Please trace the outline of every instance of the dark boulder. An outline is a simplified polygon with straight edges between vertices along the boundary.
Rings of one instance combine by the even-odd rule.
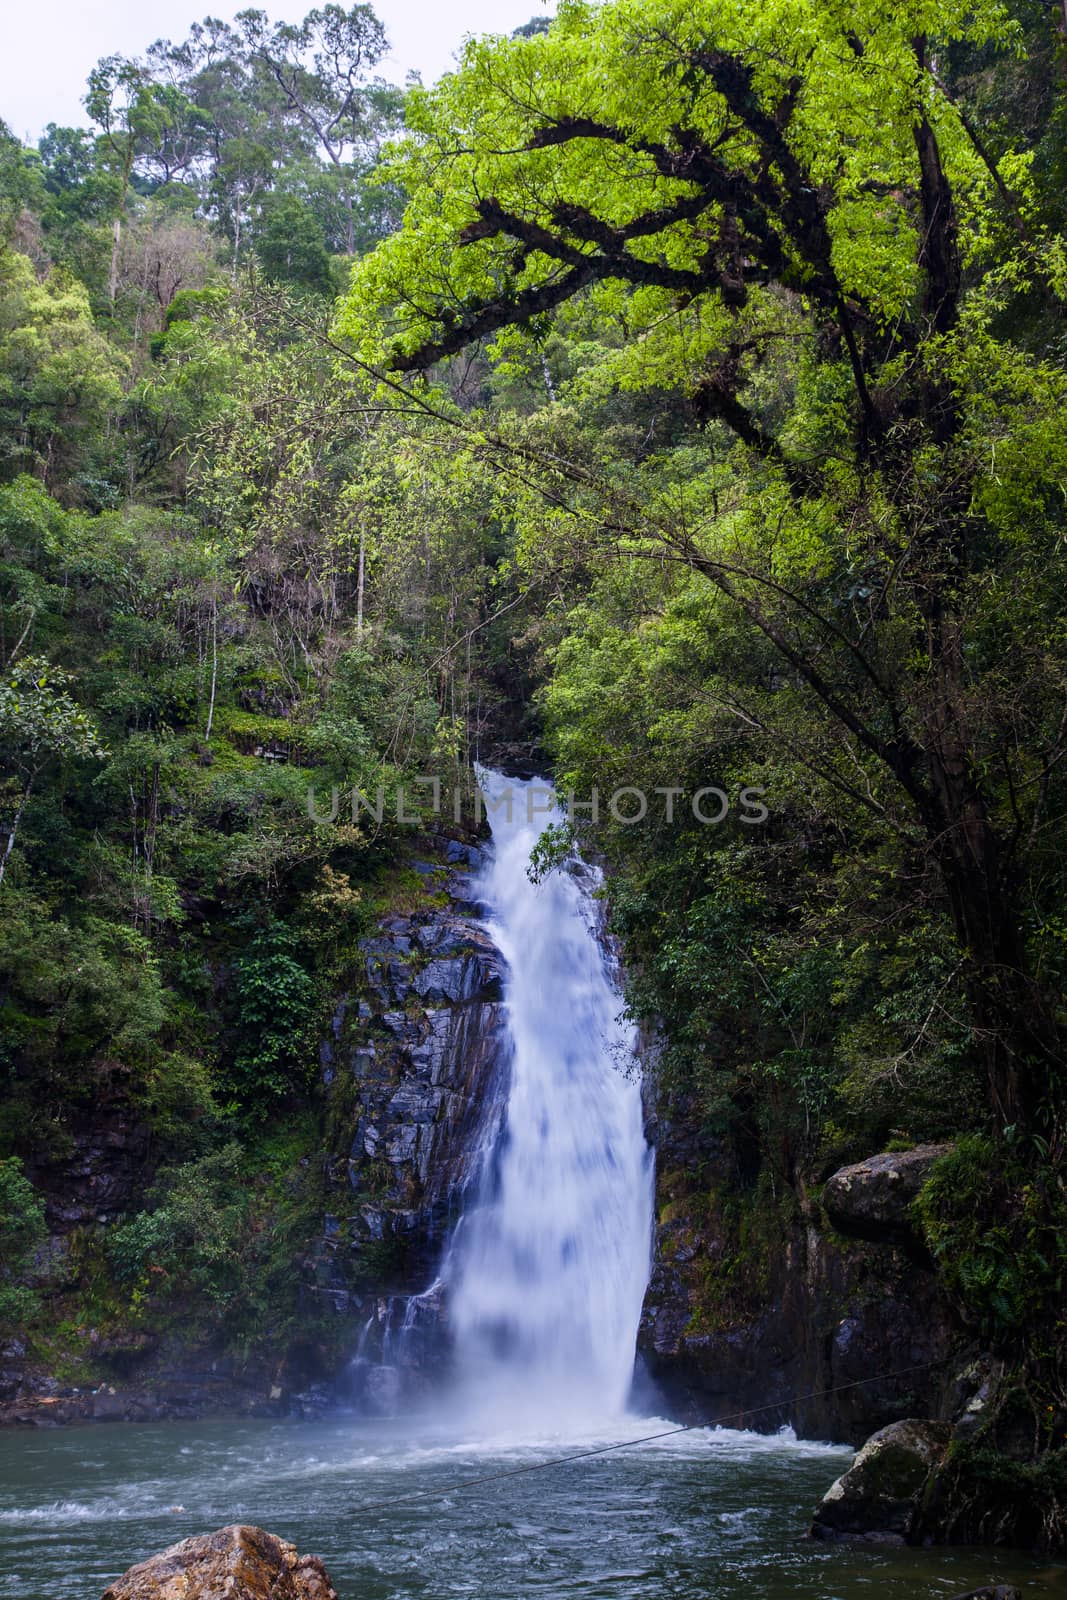
[[[336,1593],[319,1557],[298,1555],[295,1547],[258,1528],[245,1525],[232,1525],[207,1535],[192,1537],[129,1569],[105,1590],[102,1600],[323,1600],[337,1600]]]
[[[822,1203],[830,1221],[840,1232],[878,1241],[912,1234],[910,1207],[929,1175],[934,1164],[952,1148],[949,1144],[926,1144],[906,1151],[882,1153],[836,1171],[822,1190]]]
[[[950,1423],[910,1420],[893,1423],[874,1434],[859,1451],[850,1469],[830,1487],[817,1510],[812,1529],[813,1537],[822,1538],[889,1536],[906,1543],[919,1532],[923,1508],[933,1476],[943,1460],[953,1433]]]
[[[1016,1587],[1009,1585],[996,1585],[983,1587],[952,1598],[954,1600],[1022,1600],[1021,1591]]]
[[[65,1130],[67,1136],[51,1150],[39,1152],[27,1164],[27,1174],[44,1197],[54,1256],[58,1240],[65,1239],[76,1229],[114,1222],[118,1217],[138,1209],[145,1188],[150,1186],[154,1170],[148,1126],[135,1118],[123,1100],[109,1100],[102,1095],[96,1105],[77,1114]]]

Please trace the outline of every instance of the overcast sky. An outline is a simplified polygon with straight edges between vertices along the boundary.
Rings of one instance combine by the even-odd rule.
[[[49,120],[65,126],[87,123],[81,101],[88,73],[100,56],[114,53],[137,56],[158,37],[183,38],[190,24],[208,14],[227,18],[255,3],[274,20],[299,21],[317,0],[155,0],[6,0],[0,32],[0,117],[15,134],[34,143]],[[376,11],[388,30],[393,53],[380,69],[385,77],[401,83],[408,69],[418,69],[428,83],[450,68],[454,51],[467,33],[508,32],[536,15],[547,14],[544,0],[387,0],[374,0]]]

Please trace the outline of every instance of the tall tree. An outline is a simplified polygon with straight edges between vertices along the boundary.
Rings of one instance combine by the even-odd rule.
[[[310,11],[301,24],[270,24],[264,11],[246,10],[236,20],[246,51],[266,72],[283,95],[287,113],[313,138],[314,146],[333,167],[346,215],[345,250],[351,256],[356,248],[355,190],[360,175],[384,134],[399,121],[399,98],[395,90],[368,76],[387,52],[385,30],[369,4],[358,4],[348,11],[333,4]]]
[[[97,124],[116,177],[116,200],[112,222],[113,240],[108,295],[113,305],[117,292],[122,226],[135,169],[140,165],[154,184],[167,184],[189,171],[199,150],[198,111],[177,86],[157,83],[143,64],[117,55],[102,59],[90,74],[85,104],[92,120]]]
[[[73,499],[78,496],[78,477],[102,446],[105,423],[120,401],[126,362],[93,325],[88,295],[82,285],[58,268],[39,280],[26,255],[0,250],[0,477],[6,478],[29,469]]]
[[[232,271],[236,274],[257,203],[269,191],[287,165],[306,150],[306,138],[288,122],[283,93],[249,57],[235,29],[214,18],[193,25],[186,39],[176,44],[163,38],[147,51],[147,66],[156,78],[176,86],[195,102],[200,111],[201,147],[195,173],[205,209],[214,216],[232,240]]]
[[[1048,563],[1058,564],[1057,493],[1067,462],[1047,419],[1067,395],[1062,374],[1035,362],[1000,336],[998,320],[1013,291],[1045,298],[1054,316],[1064,286],[1064,249],[1031,214],[1025,152],[1004,150],[997,161],[942,76],[945,52],[956,42],[991,48],[1015,33],[998,4],[839,8],[825,0],[775,0],[766,6],[634,0],[596,7],[574,0],[546,36],[470,44],[463,71],[411,102],[412,138],[387,169],[412,197],[403,230],[359,266],[339,325],[361,356],[403,374],[423,373],[488,337],[507,352],[569,301],[587,299],[617,340],[599,382],[631,390],[682,384],[694,414],[708,426],[715,468],[696,493],[664,492],[650,501],[567,458],[566,445],[517,446],[559,508],[607,556],[681,563],[711,584],[802,688],[808,715],[834,731],[840,753],[831,771],[892,825],[921,835],[940,875],[967,976],[972,1032],[998,1126],[1049,1120],[1061,1094],[1065,1039],[1030,940],[1024,851],[1048,821],[1049,782],[1066,753],[1061,673],[1048,648],[1064,618]],[[990,636],[989,595],[1010,582],[1037,608],[1013,619],[1014,638]],[[1003,670],[1005,646],[1033,673],[1025,687]],[[760,374],[770,364],[779,380],[770,396]]]
[[[10,242],[20,217],[27,207],[42,200],[43,175],[35,152],[25,150],[4,123],[0,120],[0,243]]]

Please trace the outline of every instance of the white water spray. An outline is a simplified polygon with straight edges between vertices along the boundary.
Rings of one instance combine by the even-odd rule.
[[[480,1203],[459,1225],[446,1269],[459,1379],[465,1406],[511,1419],[523,1414],[550,1429],[619,1415],[625,1407],[631,1383],[638,1323],[649,1273],[652,1208],[652,1155],[645,1140],[632,1026],[625,1022],[590,897],[598,872],[557,870],[536,886],[527,875],[531,852],[546,823],[544,784],[526,784],[482,772],[495,848],[477,886],[490,911],[489,930],[508,964],[506,1004],[513,1049],[512,1079],[504,1134]],[[502,799],[511,790],[510,818]]]

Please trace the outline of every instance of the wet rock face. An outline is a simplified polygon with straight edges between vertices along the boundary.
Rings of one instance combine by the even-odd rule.
[[[950,1423],[909,1420],[893,1423],[874,1434],[859,1451],[851,1468],[831,1486],[816,1512],[811,1532],[818,1538],[855,1537],[889,1538],[908,1543],[919,1533],[927,1491],[953,1437]]]
[[[911,1235],[910,1208],[936,1162],[953,1148],[947,1144],[926,1144],[907,1151],[877,1154],[861,1162],[841,1169],[829,1179],[823,1189],[822,1204],[832,1224],[844,1233],[875,1240]]]
[[[660,1210],[654,1264],[639,1335],[639,1350],[649,1377],[667,1403],[686,1420],[718,1420],[767,1432],[789,1423],[803,1436],[859,1445],[875,1431],[906,1415],[947,1416],[946,1362],[957,1334],[950,1306],[938,1293],[933,1266],[916,1245],[893,1232],[874,1242],[829,1229],[822,1208],[802,1193],[751,1256],[761,1280],[758,1295],[737,1287],[737,1273],[722,1269],[731,1248],[706,1197],[737,1194],[736,1152],[711,1146],[686,1108],[666,1104],[649,1108],[655,1123]],[[684,1176],[700,1168],[703,1174],[698,1186]],[[708,1272],[721,1287],[708,1291]]]
[[[412,1235],[421,1275],[426,1255],[418,1236],[426,1231],[429,1253],[478,1174],[478,1158],[488,1129],[497,1123],[503,1108],[503,1023],[500,1002],[504,962],[489,937],[465,914],[435,911],[385,919],[379,937],[366,943],[366,964],[372,1000],[349,1031],[351,1071],[356,1082],[360,1110],[348,1155],[349,1188],[365,1192],[368,1162],[385,1163],[390,1172],[377,1174],[378,1203],[365,1207],[365,1235],[380,1240],[399,1229]]]
[[[426,905],[409,913],[388,915],[362,947],[367,997],[341,1006],[323,1054],[324,1077],[344,1115],[337,1119],[347,1141],[331,1157],[330,1181],[336,1197],[325,1223],[318,1273],[320,1292],[357,1321],[358,1366],[348,1377],[359,1392],[352,1397],[374,1412],[392,1410],[398,1390],[397,1366],[421,1369],[426,1376],[439,1365],[447,1309],[441,1296],[428,1292],[451,1229],[459,1219],[497,1139],[506,1109],[509,1057],[501,999],[505,962],[479,922],[476,874],[483,858],[478,847],[442,840],[439,860],[414,863],[427,888]]]
[[[258,1528],[234,1524],[207,1535],[190,1538],[133,1567],[108,1587],[100,1600],[337,1600],[337,1594],[319,1557],[298,1555],[295,1547]]]
[[[110,1223],[135,1208],[151,1178],[148,1128],[132,1119],[127,1106],[103,1104],[85,1114],[69,1129],[69,1145],[56,1150],[51,1160],[39,1159],[28,1164],[27,1173],[44,1195],[49,1229],[54,1241],[63,1238],[76,1228]]]

